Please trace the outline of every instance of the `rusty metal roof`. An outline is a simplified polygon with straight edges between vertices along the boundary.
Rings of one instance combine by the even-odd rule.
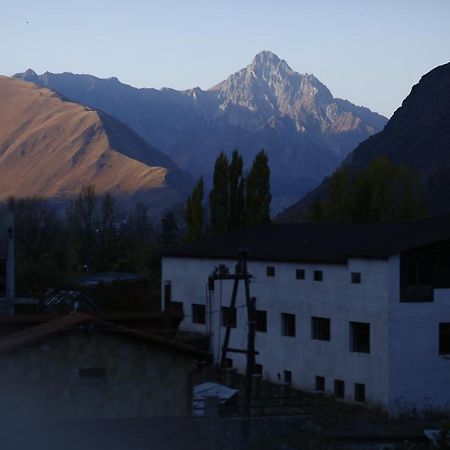
[[[101,330],[128,337],[134,338],[150,345],[160,346],[170,350],[182,353],[203,361],[209,361],[212,356],[208,353],[188,345],[138,330],[122,326],[116,325],[88,314],[75,313],[63,316],[26,328],[18,332],[0,339],[0,353],[8,352],[25,345],[33,344],[46,337],[56,335],[69,330],[78,329],[91,325],[88,329],[91,331]]]

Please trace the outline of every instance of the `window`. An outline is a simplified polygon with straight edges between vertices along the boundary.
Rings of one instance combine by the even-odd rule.
[[[233,368],[233,359],[231,358],[226,358],[225,361],[225,367],[228,368]]]
[[[284,370],[283,373],[283,382],[286,384],[292,384],[292,372],[289,370]]]
[[[439,354],[450,354],[450,322],[439,323]]]
[[[206,314],[205,305],[199,304],[192,304],[192,323],[197,324],[203,324],[203,326],[206,322]]]
[[[79,377],[80,381],[88,383],[92,383],[101,382],[105,380],[106,378],[106,369],[104,368],[85,368],[83,369],[79,369]]]
[[[183,302],[173,301],[171,301],[170,304],[170,309],[171,311],[182,312],[183,310]]]
[[[266,269],[266,273],[267,277],[274,277],[275,275],[275,267],[273,266],[267,266]]]
[[[283,313],[281,314],[282,328],[282,336],[286,336],[295,337],[296,333],[295,315],[293,314]]]
[[[435,264],[433,254],[428,247],[428,249],[408,253],[401,255],[400,264],[400,284],[401,288],[400,297],[400,302],[432,302],[434,298],[434,285],[436,281],[436,273],[440,270],[441,264]]]
[[[263,374],[263,365],[261,364],[255,364],[254,369],[254,375],[258,375],[262,376]]]
[[[263,310],[257,310],[256,313],[256,323],[255,327],[257,332],[267,332],[267,312]]]
[[[354,400],[357,402],[365,402],[366,398],[365,391],[365,384],[355,383],[354,388]]]
[[[316,340],[329,341],[330,339],[330,319],[326,318],[316,317],[312,317],[312,339]]]
[[[314,273],[314,281],[319,281],[319,282],[323,281],[323,271],[319,270],[315,270]]]
[[[296,269],[296,279],[300,280],[304,280],[305,278],[305,270],[303,269]]]
[[[325,378],[322,376],[316,376],[315,379],[315,390],[319,392],[324,392],[325,390]]]
[[[350,351],[353,352],[366,353],[370,353],[370,323],[354,322],[350,322]]]
[[[226,327],[227,326],[231,327],[232,328],[236,328],[237,319],[236,314],[236,308],[227,307],[223,307],[221,308],[222,318],[222,326]]]
[[[341,399],[345,398],[345,384],[343,380],[338,380],[337,378],[334,382],[334,393],[337,398],[341,398]]]
[[[351,283],[354,284],[360,284],[361,282],[361,273],[359,272],[352,272],[351,275]]]

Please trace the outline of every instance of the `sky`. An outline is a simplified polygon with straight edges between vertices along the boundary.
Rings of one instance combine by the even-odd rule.
[[[250,63],[256,53],[270,49],[299,73],[312,73],[331,90],[332,94],[390,117],[421,76],[433,68],[450,61],[450,0],[314,0],[238,0],[76,0],[0,0],[0,74],[9,75],[31,68],[36,71],[87,73],[104,78],[115,76],[125,83],[138,87],[187,89],[197,86],[207,89]]]

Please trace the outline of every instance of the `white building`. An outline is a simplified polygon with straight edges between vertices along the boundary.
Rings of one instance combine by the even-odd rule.
[[[248,270],[252,276],[250,288],[252,296],[256,297],[257,319],[256,349],[259,353],[256,357],[257,368],[268,381],[289,383],[306,391],[323,391],[348,400],[382,403],[393,411],[397,408],[450,407],[450,216],[402,225],[276,224],[239,232],[181,247],[164,255],[162,266],[162,281],[171,281],[173,301],[182,303],[185,316],[180,328],[203,333],[211,332],[211,343],[215,361],[219,360],[225,331],[224,320],[236,320],[236,326],[231,330],[230,347],[245,349],[247,344],[247,322],[243,282],[239,288],[236,310],[230,312],[225,309],[231,300],[232,281],[217,281],[209,306],[207,280],[214,268],[223,263],[234,271],[238,249],[247,247],[249,254]],[[245,372],[246,354],[228,354],[238,371]]]

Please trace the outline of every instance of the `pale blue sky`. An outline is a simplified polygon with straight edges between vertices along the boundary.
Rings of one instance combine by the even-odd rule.
[[[129,0],[125,1],[107,0],[0,0],[0,74],[8,75],[31,68],[37,71],[88,73],[101,77],[117,76],[121,81],[139,87],[208,88],[249,63],[260,50],[271,50],[287,61],[294,70],[315,74],[337,96],[368,107],[377,112],[390,116],[420,77],[434,67],[450,61],[450,0],[358,0],[258,0],[185,0]]]

